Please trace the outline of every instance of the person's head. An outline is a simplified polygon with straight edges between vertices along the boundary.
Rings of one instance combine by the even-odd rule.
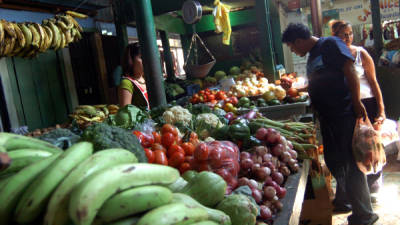
[[[282,35],[282,42],[288,45],[291,51],[296,54],[302,57],[305,56],[310,49],[309,45],[306,44],[311,37],[311,34],[309,28],[305,25],[301,23],[290,23],[286,29],[284,31]]]
[[[336,36],[343,40],[343,42],[345,42],[347,46],[350,46],[352,44],[353,40],[353,32],[352,27],[350,23],[342,20],[333,20],[330,22],[331,32],[333,36]]]
[[[139,77],[143,75],[143,68],[141,56],[140,46],[138,42],[136,42],[128,45],[125,49],[121,64],[123,71],[126,76]]]

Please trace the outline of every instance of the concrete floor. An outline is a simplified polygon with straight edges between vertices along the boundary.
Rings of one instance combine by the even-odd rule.
[[[383,186],[380,190],[377,196],[378,202],[373,204],[373,208],[375,212],[379,215],[379,220],[374,225],[400,225],[400,162],[396,160],[397,155],[388,155],[387,158],[387,163],[384,168],[383,179]],[[332,219],[333,221],[333,225],[347,225],[347,218],[350,214],[351,213],[347,214],[334,215]]]

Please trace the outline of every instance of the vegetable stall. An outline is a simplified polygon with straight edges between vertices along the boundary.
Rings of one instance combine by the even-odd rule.
[[[64,124],[19,135],[5,132],[0,134],[0,224],[44,224],[48,225],[133,224],[145,225],[168,224],[218,224],[229,225],[298,224],[309,172],[312,168],[311,161],[317,148],[316,129],[312,122],[300,122],[292,117],[296,114],[304,114],[309,101],[306,93],[297,92],[294,84],[298,81],[295,74],[287,74],[276,79],[274,64],[269,57],[271,53],[267,46],[263,46],[263,56],[243,57],[228,69],[220,67],[216,71],[212,71],[203,79],[189,79],[181,82],[182,86],[162,83],[156,48],[151,6],[148,1],[121,1],[116,11],[129,9],[131,13],[115,15],[123,22],[132,21],[134,7],[139,35],[143,50],[146,78],[151,87],[149,91],[151,110],[144,109],[131,105],[120,107],[114,104],[78,105],[69,114]],[[158,15],[175,10],[183,4],[175,2],[161,11],[159,6],[166,6],[158,1],[154,1],[153,13]],[[182,95],[187,96],[167,103],[164,90],[175,96]],[[43,41],[43,49],[54,48],[50,37]],[[55,21],[62,28],[66,19],[62,13]],[[27,54],[37,54],[41,49],[28,47]],[[72,35],[78,41],[78,33],[66,28],[66,33]],[[265,13],[257,9],[258,17],[270,19]],[[126,37],[119,36],[121,47],[126,43]],[[256,1],[256,5],[268,6],[267,1]],[[127,24],[117,24],[117,29],[121,29]],[[68,44],[65,39],[60,45]],[[72,27],[78,28],[72,20]],[[51,19],[43,25],[51,24]],[[233,15],[244,16],[238,12]],[[188,94],[191,86],[193,93]]]

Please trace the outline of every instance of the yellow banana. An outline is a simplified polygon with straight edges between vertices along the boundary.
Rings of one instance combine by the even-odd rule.
[[[47,38],[46,49],[50,48],[52,44],[53,39],[53,35],[54,36],[52,31],[48,25],[47,25],[43,26],[43,27],[47,35]]]
[[[29,28],[23,23],[19,23],[18,25],[24,36],[25,42],[24,48],[25,47],[29,47],[31,45],[32,41],[32,34]]]
[[[57,20],[56,23],[56,24],[61,30],[65,31],[69,29],[67,25],[61,20]]]
[[[73,41],[71,33],[71,29],[70,29],[66,31],[64,31],[64,33],[66,41],[66,45],[67,45]]]
[[[13,26],[16,33],[17,39],[19,44],[22,48],[25,47],[25,43],[26,43],[25,37],[22,31],[18,25],[19,24],[13,23],[11,23]]]
[[[5,43],[5,48],[3,54],[5,56],[10,56],[10,52],[11,54],[13,50],[15,45],[15,41],[16,39],[9,36],[7,36],[4,45]]]
[[[60,48],[64,48],[66,45],[66,38],[64,33],[62,32],[60,32],[61,37],[61,41],[59,49]]]
[[[40,24],[36,23],[34,23],[34,26],[35,28],[38,32],[40,36],[39,49],[40,52],[44,52],[45,50],[46,38],[46,34],[43,28]]]
[[[88,16],[84,14],[79,13],[74,11],[68,11],[64,12],[68,15],[69,15],[76,18],[82,19],[86,19]]]
[[[3,24],[4,23],[0,22],[0,47],[4,42],[4,31]]]
[[[11,23],[7,22],[7,21],[3,19],[2,18],[1,23],[3,23],[3,27],[4,29],[7,33],[7,34],[13,38],[16,38],[17,37],[13,26],[12,27]]]
[[[67,16],[62,15],[60,16],[56,16],[56,18],[58,18],[62,20],[65,24],[67,29],[68,30],[72,29],[74,26],[74,24],[72,20],[70,19],[73,17]]]
[[[80,30],[76,30],[76,33],[74,39],[75,42],[80,41],[78,40],[82,39],[82,36],[80,32],[78,31]]]
[[[48,24],[51,29],[53,33],[53,37],[51,47],[55,49],[56,49],[59,44],[60,38],[60,32],[58,28],[54,23],[54,22],[50,20],[49,19]]]
[[[79,32],[83,32],[83,29],[77,21],[72,17],[68,15],[66,16],[71,18],[70,19],[74,25],[75,28],[78,29]]]
[[[40,40],[40,36],[38,32],[35,28],[33,24],[29,24],[28,27],[30,30],[32,34],[32,42],[31,44],[34,49],[38,49],[39,47]]]

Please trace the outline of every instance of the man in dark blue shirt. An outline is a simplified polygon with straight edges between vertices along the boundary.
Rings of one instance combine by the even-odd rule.
[[[352,138],[356,119],[362,118],[366,118],[366,111],[360,99],[360,90],[359,81],[354,68],[354,59],[349,50],[343,41],[336,37],[318,38],[311,35],[308,27],[302,24],[289,24],[282,36],[282,42],[287,44],[292,52],[302,57],[309,53],[309,57],[307,63],[307,74],[309,81],[308,90],[312,104],[320,122],[321,132],[323,138],[324,152],[324,158],[327,166],[337,181],[336,195],[333,203],[335,212],[347,212],[352,210],[352,214],[348,218],[349,225],[360,225],[373,224],[378,220],[378,216],[374,213],[372,209],[369,190],[367,184],[366,177],[358,168],[355,162],[352,152]]]

